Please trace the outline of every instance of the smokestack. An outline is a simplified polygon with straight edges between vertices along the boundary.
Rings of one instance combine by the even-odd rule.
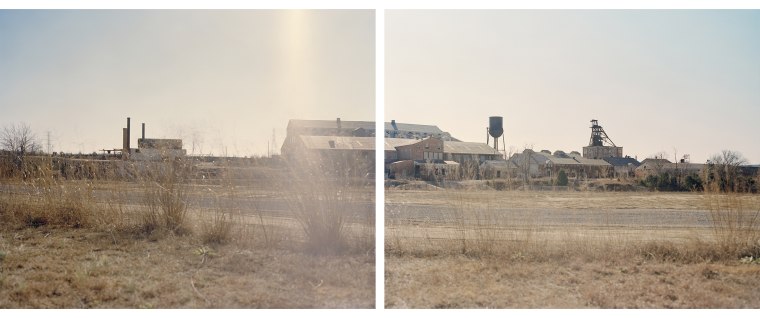
[[[130,146],[130,136],[131,138],[130,129],[130,117],[127,117],[127,121],[126,136],[126,142],[125,147],[128,151],[131,147]]]
[[[393,120],[392,119],[391,124],[394,130],[398,130],[395,120]]]
[[[340,131],[341,127],[341,119],[339,118],[337,118],[337,127]]]
[[[123,128],[123,145],[122,156],[125,161],[127,158],[127,154],[129,153],[128,144],[128,138],[129,140],[128,133],[128,128]]]
[[[140,138],[144,140],[145,138],[145,123],[142,123],[142,138]]]

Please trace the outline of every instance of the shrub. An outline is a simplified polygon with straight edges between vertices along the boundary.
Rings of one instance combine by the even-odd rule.
[[[315,168],[315,163],[304,162],[290,163],[289,168],[291,175],[288,179],[298,181],[282,183],[281,187],[287,196],[287,202],[302,230],[304,235],[306,251],[317,254],[340,254],[348,251],[352,244],[364,240],[352,240],[349,224],[355,223],[359,226],[365,226],[372,227],[374,223],[374,214],[368,213],[364,216],[364,211],[359,208],[359,200],[364,193],[352,186],[349,178]]]
[[[568,184],[568,179],[567,175],[564,170],[560,170],[557,177],[557,183],[556,181],[557,186],[567,186]]]

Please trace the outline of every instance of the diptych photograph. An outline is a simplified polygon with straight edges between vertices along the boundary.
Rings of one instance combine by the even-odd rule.
[[[467,313],[449,309],[484,309],[484,315],[517,314],[511,309],[760,309],[760,151],[755,140],[760,132],[760,9],[698,9],[400,8],[377,4],[368,8],[72,9],[0,8],[0,316],[19,309],[118,309],[331,309],[320,314],[425,315]],[[234,314],[274,314],[270,311],[243,311]]]

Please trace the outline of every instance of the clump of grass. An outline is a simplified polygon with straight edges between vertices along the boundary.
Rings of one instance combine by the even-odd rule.
[[[26,193],[4,196],[6,219],[31,227],[37,227],[49,225],[78,228],[96,226],[96,206],[93,196],[94,185],[89,181],[70,182],[66,183],[54,177],[50,164],[35,165],[34,178],[23,182],[19,186],[30,189]]]
[[[86,182],[79,182],[74,186],[57,184],[46,189],[49,192],[44,196],[45,200],[44,209],[51,217],[53,223],[64,226],[77,228],[94,226],[96,222],[95,219],[95,205],[93,199],[93,187],[92,183]]]
[[[290,202],[295,211],[297,220],[306,237],[306,250],[320,254],[331,253],[339,253],[345,250],[348,246],[346,230],[350,215],[348,209],[348,204],[351,195],[346,193],[345,189],[329,186],[320,186],[309,189],[299,189],[297,193],[294,193]]]
[[[213,193],[215,204],[213,208],[210,220],[203,220],[202,223],[201,237],[204,243],[209,244],[213,243],[220,244],[229,242],[231,240],[234,224],[233,216],[240,213],[235,206],[235,201],[234,188],[229,187],[226,194],[221,194]]]
[[[345,252],[349,248],[348,225],[354,219],[352,204],[354,200],[354,195],[347,183],[343,183],[340,179],[331,178],[327,175],[320,174],[319,170],[305,169],[301,166],[294,165],[290,167],[293,174],[291,179],[299,182],[283,184],[283,189],[287,194],[288,204],[304,234],[306,251],[317,254],[337,254]]]
[[[187,185],[185,181],[187,177],[187,172],[181,161],[168,161],[152,165],[143,178],[145,210],[141,214],[142,231],[149,234],[157,230],[167,230],[179,235],[189,233],[189,229],[186,225],[187,217]]]
[[[226,211],[217,209],[215,210],[211,220],[203,223],[202,236],[203,243],[214,243],[221,244],[230,241],[233,227],[232,217],[230,213]]]

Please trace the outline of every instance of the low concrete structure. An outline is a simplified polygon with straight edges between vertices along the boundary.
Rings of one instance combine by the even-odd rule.
[[[403,160],[394,162],[390,164],[390,176],[394,178],[403,179],[419,179],[431,181],[450,180],[460,180],[459,163],[451,161],[435,160],[430,160]]]
[[[487,179],[491,180],[496,179],[508,179],[517,175],[517,167],[512,161],[502,160],[487,160],[480,164],[479,169],[479,174],[480,179]]]
[[[130,156],[131,160],[146,161],[172,160],[186,156],[186,150],[182,149],[183,145],[181,139],[150,139],[142,138],[138,140],[138,149],[130,149]]]

